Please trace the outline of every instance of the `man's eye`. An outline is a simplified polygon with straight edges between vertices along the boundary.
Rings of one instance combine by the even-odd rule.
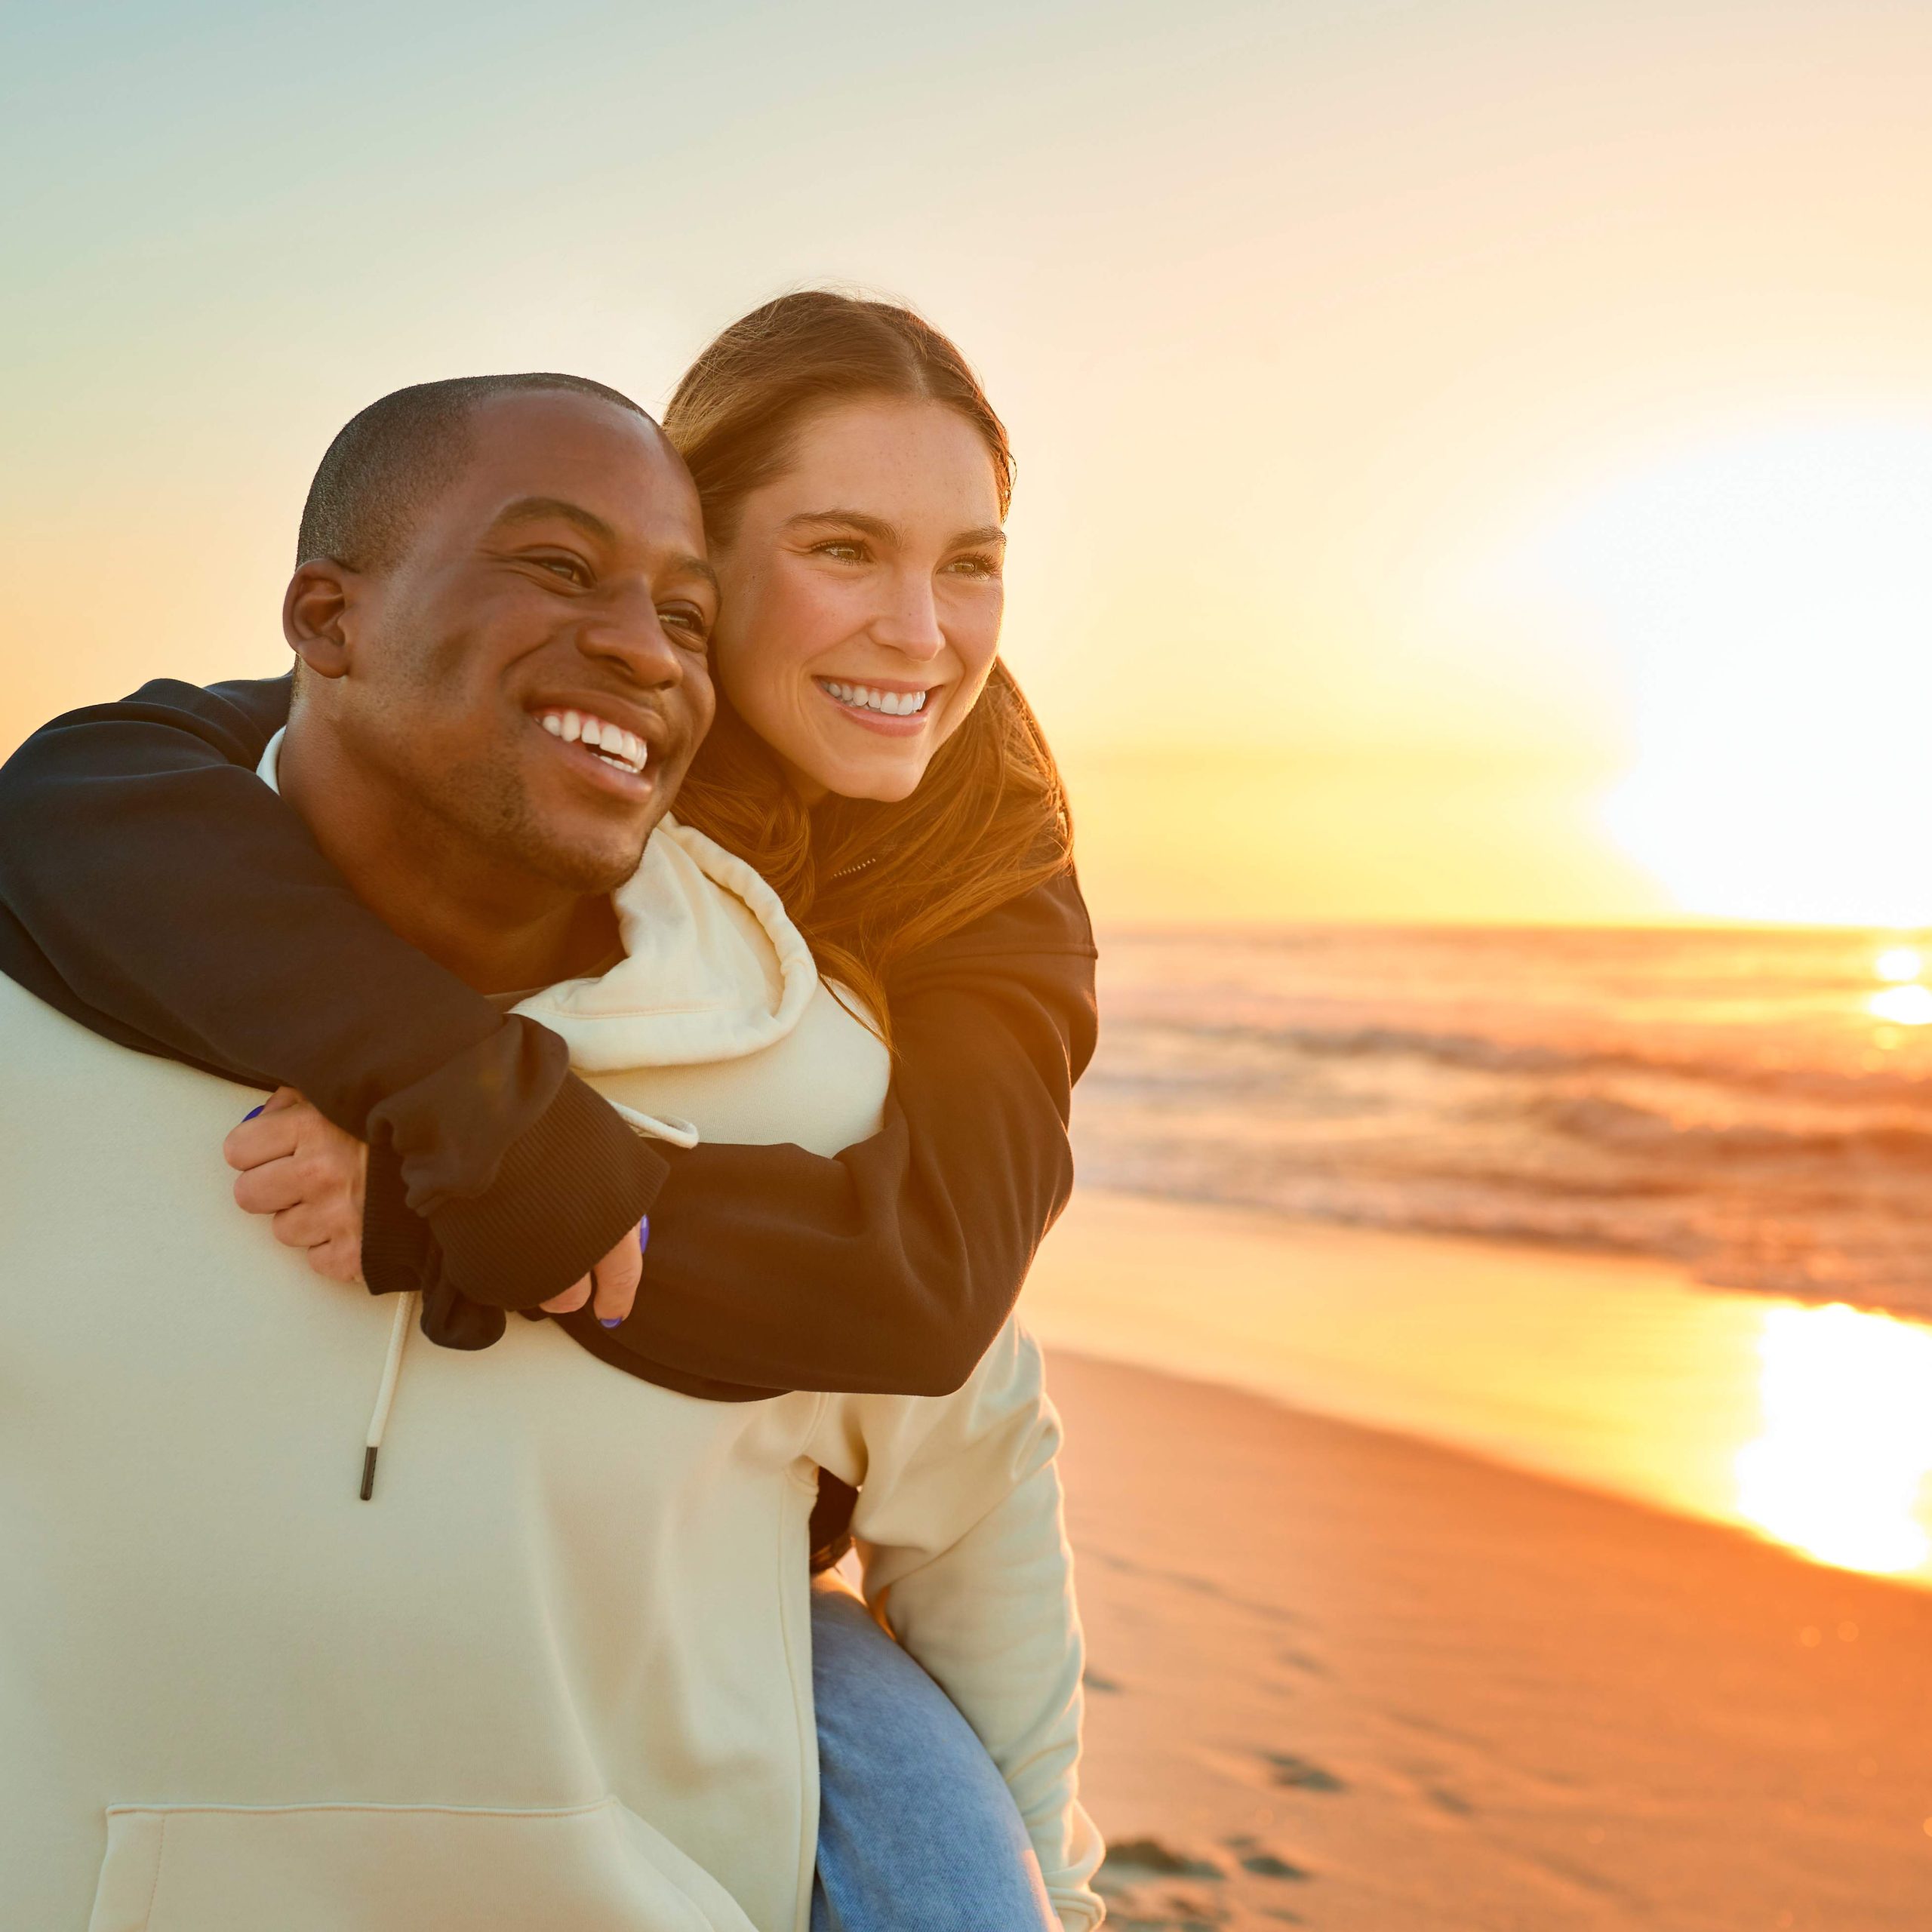
[[[865,555],[864,546],[855,540],[831,540],[812,546],[811,554],[826,555],[839,561],[863,561]]]
[[[669,607],[660,612],[660,620],[666,626],[682,631],[688,638],[702,646],[709,639],[709,623],[704,613],[695,607],[681,605]]]
[[[567,555],[539,555],[529,559],[540,568],[581,587],[587,586],[592,580],[589,568],[580,559]]]

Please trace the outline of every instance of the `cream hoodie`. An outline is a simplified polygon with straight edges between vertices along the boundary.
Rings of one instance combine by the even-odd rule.
[[[958,1395],[942,1398],[795,1394],[758,1403],[709,1404],[653,1386],[598,1363],[552,1324],[523,1323],[478,1355],[413,1344],[393,1361],[394,1303],[324,1284],[231,1200],[220,1142],[257,1097],[243,1088],[100,1040],[0,978],[0,1927],[29,1932],[802,1932],[808,1915],[818,1801],[808,1643],[807,1523],[820,1466],[856,1484],[867,1593],[974,1724],[1014,1791],[1063,1924],[1094,1924],[1099,1840],[1075,1799],[1081,1655],[1054,1461],[1058,1432],[1034,1344],[1011,1324]],[[618,902],[629,957],[601,979],[552,989],[525,1008],[565,1035],[578,1067],[626,1109],[718,1138],[838,1150],[876,1126],[888,1071],[882,1048],[818,983],[806,948],[764,881],[697,833],[661,829]],[[374,1500],[358,1500],[365,1423],[381,1383],[394,1392]]]

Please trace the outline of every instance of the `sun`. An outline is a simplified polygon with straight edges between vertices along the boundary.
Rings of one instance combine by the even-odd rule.
[[[1690,915],[1914,928],[1932,920],[1932,418],[1798,424],[1700,449],[1625,478],[1566,514],[1534,545],[1535,575],[1610,654],[1627,700],[1633,761],[1603,808],[1611,833]]]

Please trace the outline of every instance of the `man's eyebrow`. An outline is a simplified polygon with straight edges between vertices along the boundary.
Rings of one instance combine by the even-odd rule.
[[[522,498],[510,504],[493,520],[493,529],[517,524],[548,520],[561,520],[571,524],[594,540],[611,544],[617,541],[617,533],[608,522],[587,509],[564,500],[540,497]]]
[[[697,576],[707,583],[715,592],[720,588],[717,572],[708,561],[694,555],[686,555],[674,560],[673,570],[678,574]]]

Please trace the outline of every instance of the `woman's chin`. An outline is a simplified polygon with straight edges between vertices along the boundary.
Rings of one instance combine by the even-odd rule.
[[[917,789],[929,761],[922,758],[916,763],[877,766],[843,761],[836,768],[814,775],[828,794],[851,799],[888,804],[902,803]]]

